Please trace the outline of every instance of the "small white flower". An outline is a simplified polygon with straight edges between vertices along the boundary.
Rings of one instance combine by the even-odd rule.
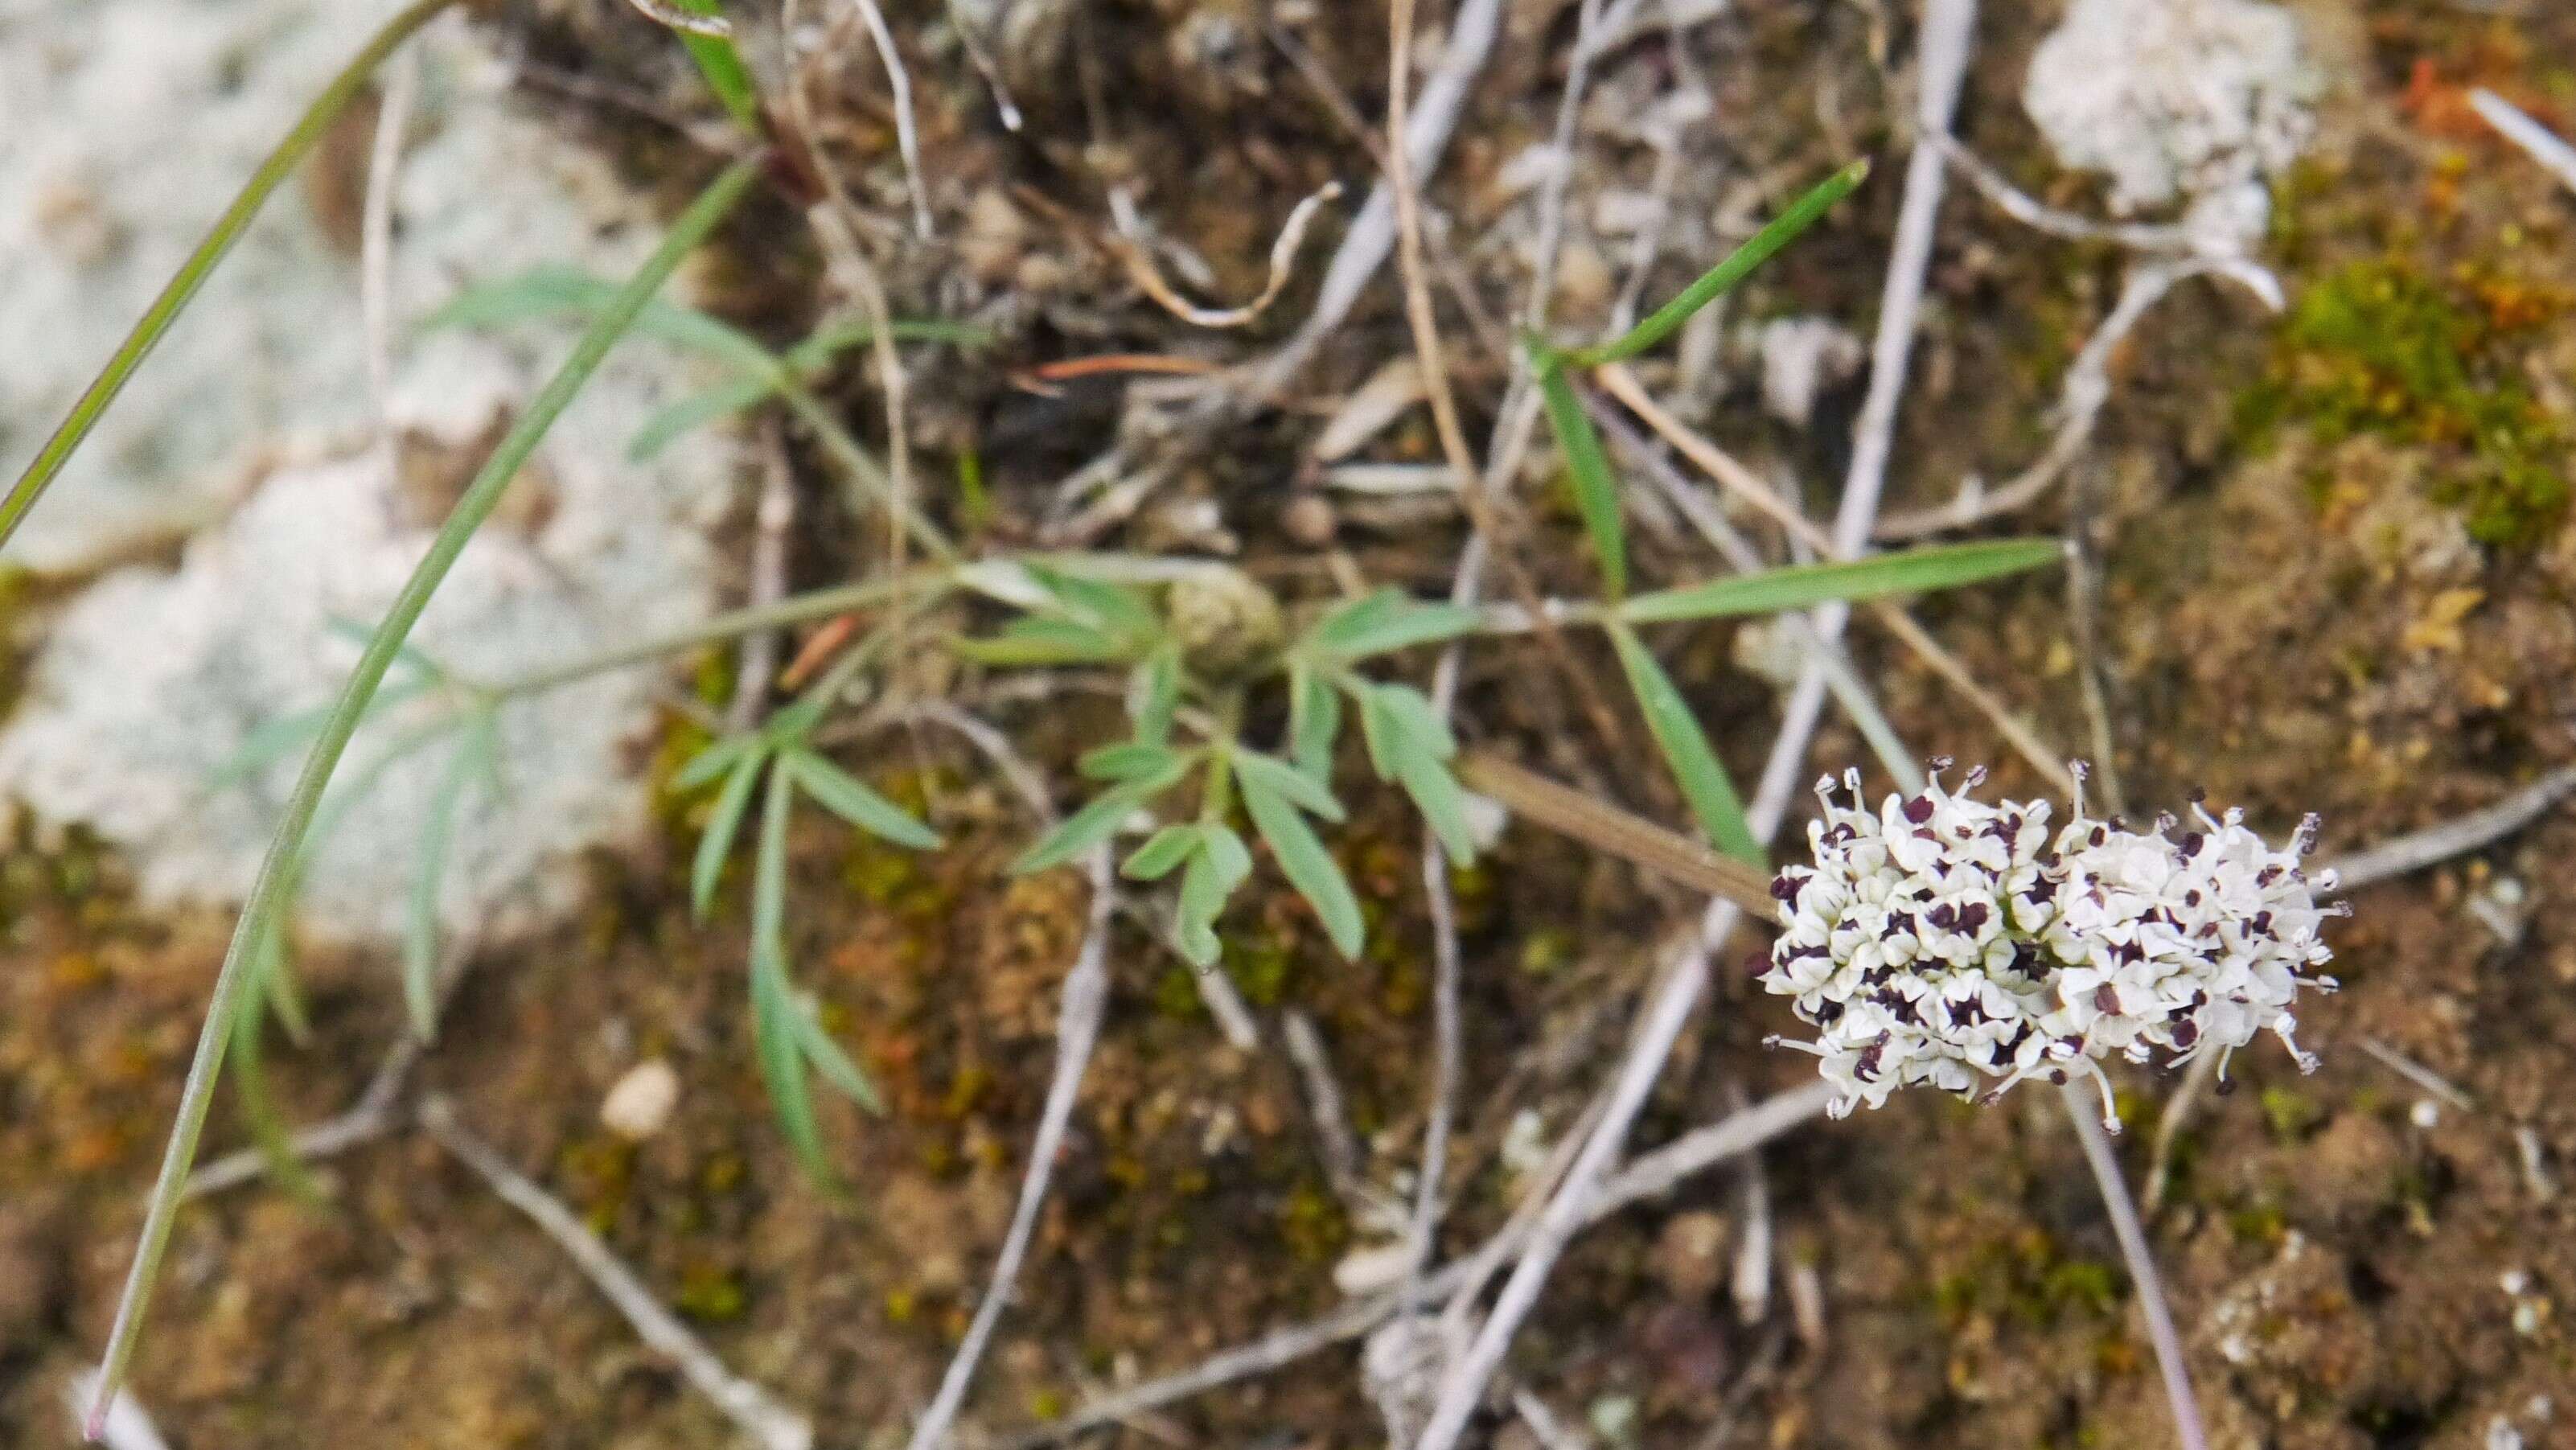
[[[2334,985],[2308,973],[2329,960],[2314,892],[2333,890],[2332,874],[2309,882],[2297,865],[2314,834],[2313,817],[2277,852],[2244,827],[2238,810],[2216,819],[2195,804],[2196,829],[2178,833],[2170,816],[2143,833],[2085,816],[2082,801],[2050,845],[2048,803],[1981,802],[1969,797],[1984,775],[1972,770],[1958,796],[1940,786],[1941,761],[1921,795],[1888,797],[1876,813],[1863,809],[1857,772],[1818,786],[1825,813],[1808,830],[1814,865],[1787,867],[1774,882],[1783,929],[1762,979],[1768,991],[1793,997],[1798,1016],[1820,1030],[1814,1043],[1780,1042],[1818,1057],[1839,1115],[1917,1083],[1990,1099],[2030,1076],[2087,1072],[2104,1091],[2107,1125],[2117,1127],[2097,1058],[2116,1052],[2132,1061],[2179,1063],[2214,1047],[2224,1058],[2265,1029],[2280,1036],[2305,1071],[2316,1063],[2295,1045],[2291,1006],[2301,985]]]

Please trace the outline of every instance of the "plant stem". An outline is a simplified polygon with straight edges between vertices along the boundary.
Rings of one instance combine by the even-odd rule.
[[[873,493],[879,502],[898,517],[902,527],[932,558],[954,562],[959,553],[941,530],[900,495],[886,470],[871,460],[832,413],[790,369],[783,364],[778,367],[777,392],[790,409],[814,434],[825,450],[863,493]]]
[[[654,253],[585,331],[571,353],[470,483],[376,629],[307,757],[246,900],[218,976],[104,1358],[93,1425],[111,1402],[130,1360],[220,1072],[231,1014],[245,978],[250,949],[285,904],[293,869],[333,772],[388,670],[436,589],[556,419],[568,407],[636,316],[686,257],[726,217],[758,177],[761,158],[752,157],[729,166],[682,214]]]
[[[870,580],[794,595],[771,604],[718,614],[672,634],[617,647],[484,686],[496,698],[540,693],[595,676],[757,631],[853,612],[879,604],[918,586],[945,587],[950,572],[943,568],[922,568],[891,578]]]
[[[379,65],[404,40],[457,0],[415,0],[381,28],[336,76],[268,156],[150,306],[0,503],[0,547],[7,541],[125,385],[259,211],[271,192],[290,175],[366,84]],[[111,1367],[101,1404],[115,1377]]]
[[[2082,1085],[2071,1083],[2064,1086],[2063,1101],[2098,1186],[2129,1271],[2175,1421],[2177,1437],[2184,1450],[2207,1450],[2207,1442],[2179,1338],[2149,1245],[2109,1140]]]

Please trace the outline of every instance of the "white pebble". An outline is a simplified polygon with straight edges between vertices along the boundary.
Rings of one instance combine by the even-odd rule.
[[[603,1100],[600,1112],[601,1122],[612,1132],[631,1141],[642,1141],[656,1135],[667,1125],[675,1109],[680,1089],[679,1077],[667,1061],[654,1057],[636,1065],[618,1079]]]

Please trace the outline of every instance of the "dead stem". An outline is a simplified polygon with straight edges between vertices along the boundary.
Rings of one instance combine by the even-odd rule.
[[[2062,1088],[2062,1100],[2095,1179],[2126,1263],[2184,1450],[2206,1450],[2207,1441],[2179,1339],[2151,1249],[2088,1090],[2079,1082],[2070,1082]]]

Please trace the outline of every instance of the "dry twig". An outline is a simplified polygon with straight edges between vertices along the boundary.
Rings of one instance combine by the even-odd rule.
[[[909,1442],[911,1450],[930,1450],[940,1445],[958,1411],[1025,1258],[1105,1011],[1109,984],[1106,960],[1114,892],[1110,849],[1104,844],[1087,855],[1093,897],[1085,937],[1064,983],[1054,1075],[1042,1111],[1019,1197],[989,1286],[931,1404],[918,1423]]]
[[[1272,246],[1265,284],[1252,300],[1232,308],[1210,308],[1195,304],[1179,294],[1161,275],[1140,237],[1114,237],[1112,247],[1132,282],[1165,310],[1191,325],[1213,329],[1230,329],[1247,325],[1260,317],[1287,286],[1295,256],[1313,220],[1324,205],[1342,195],[1339,182],[1329,182],[1300,201],[1290,212]]]
[[[2576,190],[2576,147],[2570,146],[2492,90],[2480,86],[2470,93],[2470,105],[2496,130],[2523,150],[2571,190]]]

